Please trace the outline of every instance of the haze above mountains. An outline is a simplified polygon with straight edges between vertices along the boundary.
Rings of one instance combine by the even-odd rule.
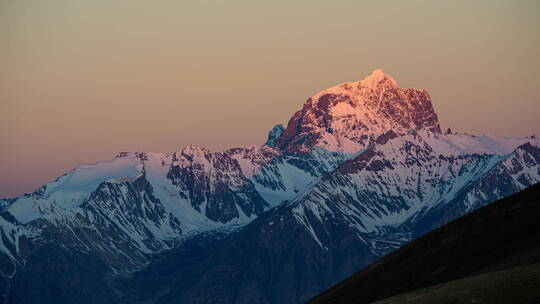
[[[513,138],[488,135],[480,136],[443,132],[427,90],[401,89],[393,78],[379,69],[360,81],[342,84],[322,91],[307,100],[285,126],[278,125],[271,130],[265,145],[235,148],[215,153],[194,144],[173,153],[120,152],[113,160],[91,165],[81,165],[31,194],[0,201],[0,269],[3,279],[0,289],[8,303],[40,302],[116,303],[123,302],[146,303],[300,303],[419,236],[489,203],[517,192],[540,181],[540,139],[531,137]]]
[[[508,136],[527,136],[540,133],[538,95],[540,62],[537,55],[540,51],[540,3],[536,1],[504,1],[478,3],[464,0],[432,3],[421,0],[392,3],[342,0],[337,3],[301,0],[292,4],[286,1],[254,2],[243,0],[223,1],[183,1],[155,0],[150,7],[146,1],[83,1],[59,0],[49,4],[38,0],[4,2],[0,11],[1,44],[5,46],[0,53],[2,93],[0,131],[0,197],[12,197],[32,192],[81,163],[93,163],[110,159],[117,151],[140,151],[173,152],[192,143],[217,151],[235,147],[262,143],[269,127],[278,122],[283,123],[315,92],[342,82],[360,79],[379,66],[397,79],[402,86],[428,89],[433,99],[442,127],[478,135],[486,133]]]

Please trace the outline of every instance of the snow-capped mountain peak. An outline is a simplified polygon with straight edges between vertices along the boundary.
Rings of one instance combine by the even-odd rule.
[[[360,81],[341,84],[337,86],[321,91],[306,101],[302,109],[294,114],[285,130],[276,142],[276,146],[283,150],[296,151],[309,151],[314,147],[320,147],[330,151],[356,153],[371,144],[379,136],[391,130],[399,134],[404,134],[412,130],[426,129],[433,132],[440,133],[440,127],[437,116],[432,106],[429,94],[425,90],[407,89],[400,89],[395,80],[381,70],[375,70],[372,74]]]
[[[145,294],[160,295],[172,289],[171,301],[185,302],[201,291],[207,301],[207,290],[231,291],[229,286],[246,286],[232,291],[233,299],[244,299],[250,303],[303,303],[316,291],[327,287],[355,270],[422,234],[488,203],[540,182],[540,139],[442,133],[428,93],[424,90],[402,89],[393,78],[381,70],[376,70],[362,80],[338,85],[320,92],[307,100],[284,127],[278,124],[270,131],[266,145],[234,148],[217,153],[194,144],[171,153],[120,152],[111,160],[95,164],[81,165],[31,194],[0,201],[0,282],[4,281],[9,295],[25,295],[28,285],[37,290],[95,291],[86,284],[100,278],[128,274],[147,267],[151,260],[159,261],[177,248],[189,263],[175,257],[171,268],[189,264],[189,271],[178,272],[189,284],[179,284],[175,272],[162,276],[148,268],[165,289]],[[309,279],[306,286],[298,286],[298,278],[334,278],[314,286]],[[200,289],[176,290],[168,282],[184,286],[198,285]],[[189,241],[198,240],[210,241],[207,250]],[[274,290],[287,290],[281,299],[270,296]],[[70,295],[66,299],[73,303],[87,298]],[[230,232],[224,244],[213,238]],[[268,278],[268,281],[245,280],[246,277]],[[58,279],[65,278],[66,284],[57,284]],[[321,275],[321,269],[331,271]]]
[[[365,87],[372,88],[376,87],[378,83],[383,82],[381,81],[387,82],[392,85],[397,87],[398,85],[396,81],[390,76],[380,69],[375,69],[371,74],[360,81],[360,84]]]

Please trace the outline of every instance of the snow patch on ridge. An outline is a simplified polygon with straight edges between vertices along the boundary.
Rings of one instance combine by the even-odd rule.
[[[22,225],[41,217],[47,213],[55,214],[59,212],[63,209],[75,208],[81,205],[98,186],[104,182],[117,182],[127,178],[138,178],[142,173],[142,164],[139,158],[134,154],[130,154],[123,157],[117,157],[111,160],[95,164],[81,165],[77,167],[70,172],[53,182],[48,184],[34,194],[22,196],[16,199],[7,209]]]
[[[505,155],[513,152],[519,146],[528,143],[538,146],[540,142],[540,139],[527,137],[509,137],[489,135],[489,134],[480,136],[464,134],[435,134],[423,130],[418,132],[422,141],[426,143],[437,153],[444,155],[474,154],[490,154]],[[414,135],[409,135],[394,139],[390,141],[392,142],[407,140],[413,140]]]
[[[44,192],[44,196],[53,198],[58,197],[80,203],[80,199],[84,197],[95,190],[100,183],[114,179],[141,176],[142,165],[140,161],[133,153],[126,157],[118,157],[108,161],[101,162],[96,164],[82,165],[78,166],[68,174],[61,177],[55,182],[48,184]]]

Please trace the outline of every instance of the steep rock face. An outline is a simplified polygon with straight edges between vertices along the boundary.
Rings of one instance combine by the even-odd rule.
[[[224,227],[245,224],[270,207],[255,189],[254,185],[243,175],[240,163],[234,157],[253,158],[253,166],[262,165],[274,156],[272,150],[234,149],[219,153],[211,153],[201,148],[189,147],[175,154],[153,153],[119,153],[113,160],[91,165],[83,165],[33,193],[16,198],[2,201],[0,213],[0,271],[4,277],[12,277],[34,255],[31,248],[43,248],[43,243],[54,242],[63,247],[90,253],[102,263],[118,272],[131,271],[145,264],[150,256],[172,247],[181,239],[192,234]]]
[[[415,238],[421,234],[489,203],[500,195],[506,195],[540,181],[538,149],[540,142],[528,138],[512,139],[489,136],[446,135],[423,131],[400,136],[388,135],[382,138],[374,145],[353,159],[344,162],[334,171],[324,175],[312,186],[288,202],[263,214],[256,220],[222,240],[210,250],[198,252],[196,260],[190,255],[181,255],[192,262],[187,265],[175,265],[177,255],[172,251],[169,256],[152,264],[136,276],[135,283],[146,287],[146,298],[139,294],[133,298],[166,303],[187,301],[191,303],[302,303],[326,288]],[[493,183],[493,176],[502,180],[514,180],[512,189],[501,183]],[[167,279],[170,283],[152,284],[166,272]],[[482,185],[490,186],[478,192],[473,189],[481,189]],[[182,276],[187,272],[191,273],[189,277]],[[184,252],[181,245],[177,250]]]
[[[348,155],[321,151],[299,155],[285,154],[270,146],[237,148],[215,153],[195,145],[172,154],[158,153],[119,153],[113,160],[97,164],[81,166],[31,194],[8,200],[1,200],[0,225],[1,230],[0,249],[0,270],[2,274],[4,292],[23,302],[31,299],[10,293],[24,287],[36,269],[26,269],[27,265],[42,265],[39,261],[48,250],[77,259],[86,256],[89,262],[101,265],[92,276],[111,277],[124,274],[143,267],[151,257],[173,247],[183,240],[195,234],[211,230],[230,231],[251,221],[264,211],[294,196],[321,175],[336,168]],[[46,292],[49,286],[35,284],[37,294],[29,292],[28,296],[39,298],[39,290]],[[84,293],[74,293],[67,301],[84,298]],[[78,267],[79,260],[72,260],[66,267]],[[81,267],[93,267],[84,262]],[[66,274],[65,280],[75,279]],[[49,246],[50,241],[57,245]]]
[[[243,174],[239,163],[227,153],[213,153],[201,148],[192,146],[173,155],[172,165],[167,177],[176,186],[180,189],[180,196],[190,202],[193,207],[211,220],[226,223],[233,219],[250,217],[261,213],[268,205],[255,189],[253,185]]]
[[[285,201],[289,201],[315,184],[322,175],[332,171],[342,162],[354,156],[353,154],[326,151],[320,147],[307,153],[281,153],[260,169],[260,170],[250,178],[257,190],[271,205],[275,206]]]
[[[436,228],[454,219],[470,212],[488,203],[517,192],[540,181],[537,140],[522,138],[523,145],[518,146],[519,141],[493,147],[491,143],[506,139],[488,136],[478,137],[463,135],[445,135],[424,131],[394,138],[383,144],[375,145],[354,159],[345,162],[334,172],[325,176],[307,194],[293,202],[293,212],[300,215],[311,212],[321,221],[327,218],[340,219],[361,233],[373,234],[391,238],[391,234],[385,236],[388,229],[397,227],[399,231],[416,236]],[[428,221],[432,221],[430,227],[426,226]],[[303,220],[306,225],[313,223]],[[373,246],[374,252],[379,250]],[[384,249],[378,253],[386,253]]]
[[[277,141],[277,146],[287,151],[308,151],[314,147],[321,147],[330,151],[357,152],[371,144],[379,136],[391,130],[399,134],[403,134],[415,129],[425,129],[437,133],[441,132],[437,116],[432,106],[429,94],[425,90],[405,89],[400,89],[395,80],[380,70],[375,70],[372,74],[359,82],[347,83],[325,90],[308,99],[301,110],[295,113],[289,122],[286,129]]]
[[[168,218],[163,208],[153,195],[150,186],[143,176],[130,180],[101,183],[86,201],[76,208],[64,209],[54,209],[55,213],[48,213],[23,225],[7,213],[1,213],[2,220],[11,220],[14,227],[10,242],[3,241],[4,245],[12,245],[9,251],[3,251],[1,256],[9,256],[0,263],[9,266],[9,271],[1,271],[7,279],[4,297],[10,303],[93,303],[97,302],[110,303],[118,303],[113,296],[114,290],[111,280],[119,273],[128,272],[141,267],[147,262],[151,252],[159,251],[171,247],[171,243],[157,235],[156,227],[163,228],[169,224],[180,232],[178,223],[167,223]]]
[[[265,145],[270,146],[275,146],[277,142],[277,141],[281,136],[285,130],[285,127],[281,124],[277,124],[272,128],[268,134],[268,137],[266,143],[265,141]]]
[[[539,181],[539,139],[442,134],[428,94],[424,90],[400,89],[392,78],[380,71],[376,71],[360,82],[344,84],[321,92],[308,100],[290,121],[287,128],[277,126],[271,131],[266,145],[236,148],[214,153],[198,146],[190,146],[174,153],[120,153],[111,161],[81,166],[31,194],[0,201],[0,290],[13,304],[52,298],[58,303],[95,302],[100,298],[115,302],[268,303],[293,303],[305,301],[318,292],[414,238],[470,211]],[[98,281],[103,277],[103,286],[88,285],[86,280]],[[54,298],[54,290],[59,288],[61,298]],[[32,285],[32,292],[23,291]],[[88,288],[97,290],[93,296]]]
[[[479,179],[468,184],[445,205],[425,212],[412,219],[414,223],[414,238],[420,236],[453,220],[484,206],[488,203],[504,198],[540,182],[540,142],[536,139],[529,139],[531,140],[516,148],[512,153],[505,156],[503,160],[499,162],[488,172]]]

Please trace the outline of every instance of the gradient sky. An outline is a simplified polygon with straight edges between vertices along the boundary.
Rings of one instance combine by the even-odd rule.
[[[285,123],[307,98],[321,90],[343,82],[360,80],[376,68],[381,68],[396,79],[402,87],[424,88],[429,91],[443,126],[476,134],[488,133],[513,136],[540,134],[540,61],[540,1],[258,1],[214,0],[172,1],[0,0],[0,198],[32,191],[78,165],[110,159],[116,151],[155,151],[172,152],[192,142],[214,150],[263,143],[268,130],[276,123]]]

